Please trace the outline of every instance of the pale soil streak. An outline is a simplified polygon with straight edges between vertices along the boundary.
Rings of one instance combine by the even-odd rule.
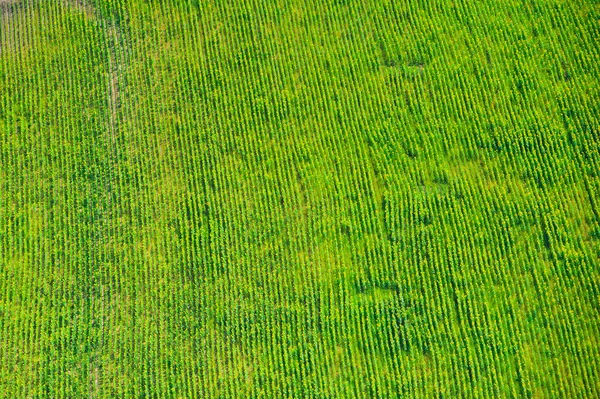
[[[108,58],[108,99],[107,97],[109,111],[108,118],[107,143],[110,149],[111,158],[114,157],[116,149],[116,133],[118,121],[118,110],[120,103],[119,78],[121,65],[117,51],[117,47],[120,41],[121,36],[118,29],[115,25],[111,24],[105,29],[109,49]],[[101,301],[102,315],[100,318],[100,348],[104,347],[104,338],[105,300],[104,287],[102,284],[100,303]],[[100,373],[98,365],[94,363],[93,374],[89,377],[94,380],[94,390],[90,390],[90,399],[98,397],[99,389],[99,375]],[[112,173],[111,178],[105,182],[105,188],[108,194],[106,208],[109,213],[112,209],[111,199],[112,185]],[[110,215],[107,215],[108,220],[103,227],[103,230],[111,230]],[[110,231],[105,231],[106,234],[110,234]],[[113,164],[113,158],[109,161]]]
[[[111,147],[115,145],[115,133],[117,121],[117,112],[120,100],[119,91],[119,81],[120,67],[121,67],[116,49],[120,40],[121,36],[118,28],[111,24],[107,29],[109,53],[109,72],[108,93],[109,91],[108,104],[110,113],[109,116],[109,127],[108,131],[109,135],[109,139]]]
[[[115,162],[116,152],[116,138],[118,126],[118,110],[120,106],[120,88],[122,84],[123,53],[122,37],[120,29],[112,21],[108,21],[100,15],[92,4],[87,0],[66,0],[66,4],[76,10],[83,13],[87,18],[98,20],[104,31],[106,43],[108,50],[108,60],[107,93],[108,119],[105,139],[111,156],[108,161],[111,175],[102,183],[106,195],[102,211],[103,215],[99,222],[97,239],[99,243],[103,242],[102,236],[108,236],[114,231],[111,222],[112,205],[111,201],[113,186],[112,166]],[[100,384],[102,377],[102,371],[99,362],[99,356],[105,346],[105,324],[107,305],[107,294],[100,275],[98,283],[100,286],[99,301],[96,306],[92,305],[95,312],[99,312],[101,316],[94,315],[92,323],[99,328],[99,341],[95,352],[92,357],[89,370],[89,399],[97,398],[101,395]],[[91,302],[95,302],[93,297]]]
[[[88,1],[84,0],[67,0],[67,4],[75,9],[76,9],[84,13],[88,18],[92,19],[96,17],[96,12],[94,8]]]
[[[109,165],[109,176],[101,184],[106,195],[103,201],[102,216],[98,227],[100,236],[108,236],[113,234],[112,217],[113,204],[111,200],[114,180],[112,173],[116,155],[116,139],[118,126],[120,99],[120,80],[122,66],[120,49],[121,37],[119,28],[109,21],[101,20],[105,35],[106,45],[108,49],[108,69],[106,98],[108,110],[107,119],[107,126],[104,141],[109,150],[110,157],[107,161]],[[98,345],[90,367],[89,384],[90,382],[89,399],[101,397],[100,384],[102,377],[102,372],[98,357],[105,346],[105,323],[107,307],[106,288],[102,282],[102,274],[99,279],[100,289],[99,307],[95,309],[101,313],[99,317],[94,316],[94,324],[98,325],[100,335]],[[82,1],[77,1],[79,8]],[[92,16],[97,16],[93,9]],[[98,242],[104,242],[101,238]],[[90,7],[84,5],[80,7]]]
[[[20,0],[0,0],[0,54],[6,51],[13,52],[17,49],[18,43],[20,42],[19,27],[18,21],[15,17],[15,13],[13,10]]]
[[[112,195],[114,178],[113,174],[117,156],[117,136],[119,124],[119,110],[121,106],[121,94],[124,84],[124,69],[127,63],[127,49],[124,43],[122,33],[118,26],[111,21],[103,20],[92,8],[92,15],[99,19],[104,32],[108,54],[107,66],[108,70],[106,98],[108,110],[106,132],[104,138],[105,144],[108,148],[109,158],[106,162],[108,163],[109,176],[101,182],[105,196],[103,202],[102,216],[98,227],[100,236],[109,236],[114,233],[114,227],[112,223],[113,212]],[[103,276],[100,276],[100,294],[98,310],[101,314],[99,318],[95,318],[94,323],[99,326],[100,335],[97,351],[90,366],[90,388],[89,399],[100,397],[100,382],[102,378],[102,371],[98,361],[98,356],[105,346],[105,321],[107,317],[107,297],[110,297],[110,292],[105,292],[109,289],[101,281]],[[100,238],[99,242],[106,241]]]

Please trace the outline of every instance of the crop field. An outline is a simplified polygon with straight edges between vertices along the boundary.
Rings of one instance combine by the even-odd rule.
[[[600,2],[591,0],[0,0],[0,398],[445,398],[600,398]]]

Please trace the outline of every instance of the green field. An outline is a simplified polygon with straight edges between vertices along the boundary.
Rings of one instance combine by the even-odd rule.
[[[0,398],[17,398],[600,398],[600,2],[591,0],[0,0]]]

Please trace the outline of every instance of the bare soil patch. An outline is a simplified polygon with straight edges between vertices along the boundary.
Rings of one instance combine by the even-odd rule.
[[[89,1],[85,0],[68,0],[68,4],[75,9],[80,11],[84,13],[88,18],[95,18],[96,14],[96,11],[94,7]]]

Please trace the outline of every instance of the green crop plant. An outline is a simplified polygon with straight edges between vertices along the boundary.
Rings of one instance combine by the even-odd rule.
[[[594,398],[600,396],[599,338],[600,232],[600,88],[599,7],[594,1],[440,0],[234,0],[0,0],[0,398]]]

